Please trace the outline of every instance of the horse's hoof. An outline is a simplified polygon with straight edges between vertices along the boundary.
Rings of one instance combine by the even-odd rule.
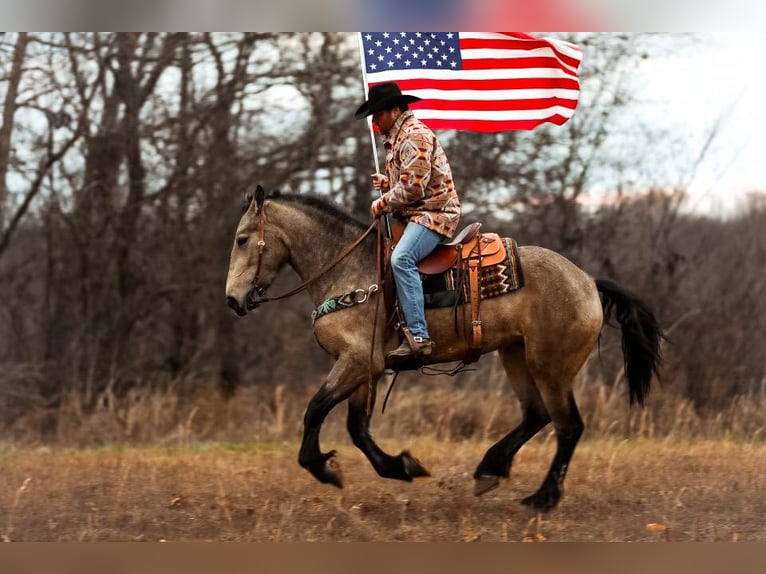
[[[333,455],[324,462],[322,473],[324,478],[322,482],[333,485],[341,489],[343,488],[343,479],[341,467]]]
[[[418,459],[412,456],[409,452],[405,450],[400,455],[403,463],[405,472],[410,479],[421,477],[429,477],[431,476],[430,472],[426,469]]]
[[[539,491],[521,500],[521,504],[529,509],[539,513],[545,513],[554,509],[557,505],[561,494],[548,492]]]
[[[474,489],[474,495],[479,496],[497,488],[500,483],[500,479],[498,476],[490,475],[481,475],[475,478]]]
[[[322,459],[319,464],[313,465],[304,465],[315,478],[320,482],[324,484],[330,484],[339,488],[343,488],[343,482],[342,471],[340,465],[335,458],[335,451],[332,451],[322,456]]]

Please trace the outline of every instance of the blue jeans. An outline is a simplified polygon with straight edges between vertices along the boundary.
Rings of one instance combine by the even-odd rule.
[[[423,289],[418,270],[416,264],[431,253],[442,240],[441,235],[416,223],[408,223],[400,240],[394,248],[391,258],[392,270],[396,286],[399,303],[405,322],[413,336],[429,338],[428,329],[425,318]]]

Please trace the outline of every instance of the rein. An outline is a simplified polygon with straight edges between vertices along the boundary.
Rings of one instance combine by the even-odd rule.
[[[316,281],[323,275],[332,269],[353,251],[373,230],[377,224],[377,218],[370,225],[355,241],[350,244],[334,259],[313,276],[299,285],[287,292],[277,296],[269,297],[265,295],[265,289],[258,285],[258,279],[260,274],[262,257],[266,247],[265,236],[265,223],[266,221],[265,210],[262,206],[260,212],[258,251],[258,260],[255,276],[253,280],[253,286],[259,297],[260,298],[252,302],[256,306],[270,301],[274,301],[287,298],[297,294],[303,291],[310,285]]]

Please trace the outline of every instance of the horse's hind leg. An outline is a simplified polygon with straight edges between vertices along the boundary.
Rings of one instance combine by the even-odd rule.
[[[526,365],[523,344],[501,349],[500,353],[505,371],[522,407],[522,421],[516,428],[488,449],[474,474],[475,483],[474,490],[475,495],[481,495],[497,487],[501,477],[505,478],[509,476],[513,457],[520,448],[525,443],[547,424],[551,421],[539,392]]]
[[[347,427],[353,442],[366,456],[378,474],[382,477],[410,481],[414,478],[431,475],[418,460],[405,450],[397,456],[393,456],[386,453],[378,446],[372,437],[369,429],[371,414],[374,406],[376,382],[371,386],[366,383],[358,387],[349,400]],[[369,414],[368,410],[368,397],[370,397]]]
[[[532,495],[523,499],[522,503],[538,511],[548,511],[555,507],[563,494],[563,485],[569,464],[584,427],[572,391],[548,387],[545,383],[539,383],[545,402],[554,424],[557,442],[557,449],[549,470],[539,489]]]

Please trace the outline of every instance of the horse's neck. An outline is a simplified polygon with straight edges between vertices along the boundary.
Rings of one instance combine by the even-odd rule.
[[[284,218],[284,228],[290,251],[289,263],[304,282],[319,276],[307,289],[316,305],[330,297],[342,294],[360,288],[365,288],[375,281],[376,273],[374,260],[361,244],[329,271],[322,272],[345,248],[361,235],[362,231],[352,233],[344,223],[340,221],[337,226],[322,225],[327,217],[312,217],[297,209],[298,212]]]

